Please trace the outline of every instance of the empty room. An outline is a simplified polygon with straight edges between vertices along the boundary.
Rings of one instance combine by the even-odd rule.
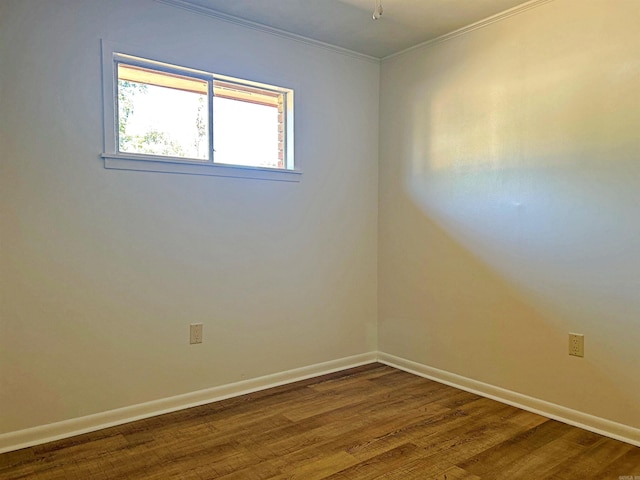
[[[0,0],[0,479],[62,479],[372,479],[640,479],[640,0],[62,0]]]

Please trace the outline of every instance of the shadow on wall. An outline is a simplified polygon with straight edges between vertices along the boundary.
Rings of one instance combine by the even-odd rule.
[[[637,393],[628,389],[637,383],[637,371],[626,367],[637,363],[637,346],[640,342],[640,223],[637,210],[640,203],[640,101],[637,97],[639,62],[630,63],[626,51],[613,41],[594,55],[589,49],[537,57],[525,63],[511,46],[495,46],[499,50],[481,58],[464,58],[464,62],[446,62],[434,55],[429,71],[412,85],[409,128],[404,130],[401,144],[412,146],[403,159],[404,188],[421,212],[518,291],[521,298],[538,311],[563,336],[569,331],[581,331],[587,335],[587,351],[597,352],[597,365],[589,365],[607,385],[612,383],[611,395],[626,396],[638,419]]]

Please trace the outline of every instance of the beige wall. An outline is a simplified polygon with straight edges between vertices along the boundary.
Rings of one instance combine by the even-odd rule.
[[[375,349],[632,426],[640,427],[638,346],[640,342],[640,221],[637,214],[640,194],[640,68],[639,1],[557,0],[472,33],[385,61],[380,75],[376,64],[181,11],[150,0],[11,0],[0,2],[0,434],[367,352]],[[104,170],[98,155],[103,150],[99,38],[158,50],[199,68],[296,89],[296,157],[305,173],[300,184],[225,178]],[[586,358],[567,356],[567,332],[586,334]],[[204,322],[204,344],[188,346],[188,323]],[[378,98],[381,132],[378,151]]]
[[[482,29],[384,61],[381,74],[381,132],[379,206],[379,350],[634,427],[640,427],[640,215],[640,29],[640,1],[556,0]],[[567,336],[569,331],[586,335],[585,359],[567,356]]]
[[[376,345],[378,64],[200,16],[150,0],[12,0],[0,2],[0,191],[1,209],[0,433],[72,418],[372,351]],[[102,165],[101,38],[161,52],[190,66],[296,89],[296,159],[304,172],[301,183],[105,170]],[[204,344],[188,346],[188,324],[204,323]]]

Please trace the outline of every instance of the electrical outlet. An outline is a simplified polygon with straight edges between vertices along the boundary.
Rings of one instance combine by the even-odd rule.
[[[198,344],[202,343],[203,328],[203,324],[202,323],[199,323],[195,324],[190,324],[190,344]]]
[[[584,334],[569,333],[569,355],[574,356],[580,357],[584,357]]]

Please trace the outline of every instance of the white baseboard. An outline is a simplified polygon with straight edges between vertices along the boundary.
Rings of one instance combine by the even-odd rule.
[[[378,351],[378,361],[389,366],[463,390],[507,404],[596,433],[640,447],[640,429],[632,427],[555,404],[475,380]]]
[[[0,434],[0,453],[16,450],[110,427],[138,420],[181,410],[286,384],[358,366],[376,362],[377,356],[375,352],[371,352],[336,360],[326,362],[212,388],[148,402],[72,419],[12,432]]]
[[[375,362],[379,362],[401,370],[489,398],[587,430],[635,445],[640,447],[640,429],[635,428],[485,383],[382,352],[371,352],[265,376],[162,399],[77,418],[8,433],[0,434],[0,453],[16,450],[163,414],[177,411],[286,384]]]

